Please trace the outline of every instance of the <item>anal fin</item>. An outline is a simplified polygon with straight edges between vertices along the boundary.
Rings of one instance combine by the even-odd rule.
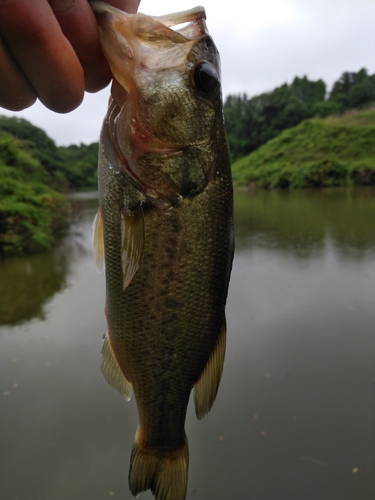
[[[106,333],[104,337],[104,343],[102,348],[101,369],[104,378],[108,384],[119,392],[128,402],[131,398],[132,392],[132,386],[131,384],[122,373],[114,355],[109,340],[108,333]]]
[[[210,410],[215,400],[222,375],[226,344],[226,321],[225,317],[216,343],[202,372],[194,387],[194,400],[196,415],[198,419],[203,418]]]

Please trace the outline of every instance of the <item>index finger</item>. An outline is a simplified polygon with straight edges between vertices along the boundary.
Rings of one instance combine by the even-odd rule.
[[[112,77],[107,61],[101,49],[95,14],[87,0],[48,0],[64,34],[73,47],[84,70],[85,82],[85,91],[94,92],[103,88],[107,85]],[[132,13],[136,12],[139,4],[139,0],[107,0],[108,3],[127,12]]]
[[[84,91],[84,80],[82,67],[71,45],[64,35],[49,4],[46,0],[0,0],[0,29],[4,42],[35,90],[39,99],[49,108],[58,112],[66,112],[78,106],[82,100]]]
[[[94,92],[103,88],[110,82],[111,75],[108,63],[101,50],[99,39],[96,19],[93,11],[87,0],[49,0],[50,5],[55,15],[64,35],[69,41],[73,48],[84,70],[85,90],[90,92]]]

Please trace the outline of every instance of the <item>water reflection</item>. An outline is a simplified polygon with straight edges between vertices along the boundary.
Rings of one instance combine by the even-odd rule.
[[[6,324],[13,325],[30,320],[35,317],[43,320],[45,316],[44,309],[44,305],[53,295],[64,287],[66,279],[68,264],[64,254],[58,253],[47,253],[45,254],[37,255],[26,257],[10,259],[0,262],[0,324]]]
[[[45,305],[52,297],[66,286],[68,275],[72,270],[72,266],[81,257],[87,254],[91,254],[91,249],[87,247],[88,231],[87,225],[79,222],[91,219],[93,208],[97,206],[96,193],[81,193],[76,195],[74,208],[76,223],[71,227],[69,232],[60,242],[57,248],[50,252],[34,255],[0,260],[0,325],[16,325],[37,318],[41,320],[45,319]]]
[[[228,302],[228,345],[223,378],[217,400],[210,414],[198,422],[190,404],[186,426],[191,451],[187,500],[373,500],[375,496],[375,227],[374,189],[316,191],[240,193],[236,198],[237,248]],[[104,331],[104,276],[95,272],[91,244],[91,226],[96,207],[88,206],[55,253],[50,254],[52,279],[61,265],[62,284],[41,301],[44,320],[12,316],[15,324],[0,326],[0,500],[102,500],[108,498],[132,499],[127,483],[130,452],[137,424],[135,402],[127,403],[103,381],[99,369],[101,338]],[[19,275],[0,273],[0,279],[12,280],[1,290],[6,296],[14,280],[25,281],[28,259],[19,261]],[[33,275],[35,289],[49,287],[41,263]],[[151,500],[153,495],[146,493],[141,498]],[[10,304],[14,299],[10,294],[6,299]],[[31,284],[26,297],[33,292]]]
[[[373,186],[366,188],[336,188],[321,190],[271,191],[260,191],[253,193],[237,193],[235,199],[236,225],[236,245],[238,249],[245,247],[258,246],[270,248],[284,249],[289,252],[293,252],[297,256],[307,256],[323,247],[326,238],[330,239],[333,245],[340,251],[347,252],[357,251],[358,256],[364,251],[373,249],[375,242],[375,190]]]

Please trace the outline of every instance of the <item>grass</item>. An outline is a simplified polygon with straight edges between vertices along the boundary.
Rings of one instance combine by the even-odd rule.
[[[366,185],[375,184],[375,107],[360,111],[351,111],[341,116],[329,117],[325,119],[312,119],[303,121],[297,126],[286,130],[249,155],[236,161],[232,166],[233,180],[235,186],[255,186],[265,188],[292,188],[334,186],[355,184],[360,185]]]

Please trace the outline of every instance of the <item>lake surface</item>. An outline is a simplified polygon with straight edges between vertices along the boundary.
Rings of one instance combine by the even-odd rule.
[[[198,421],[190,404],[186,427],[190,449],[188,500],[375,500],[375,189],[367,188],[304,191],[237,193],[235,203],[236,251],[227,308],[228,346],[222,382],[214,408],[202,421]],[[0,261],[0,500],[131,500],[127,479],[131,448],[137,424],[135,401],[125,401],[102,380],[99,367],[102,336],[105,330],[104,307],[104,275],[95,272],[91,244],[91,225],[96,209],[96,200],[92,200],[54,253]],[[146,500],[154,498],[148,491],[141,496]]]

